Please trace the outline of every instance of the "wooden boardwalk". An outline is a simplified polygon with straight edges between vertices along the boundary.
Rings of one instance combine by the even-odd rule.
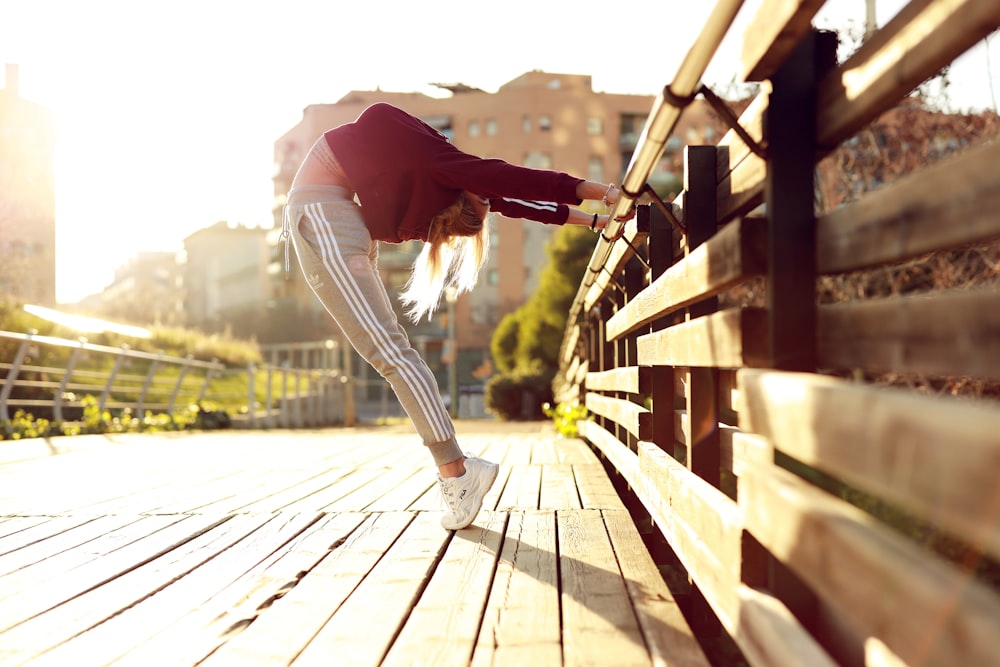
[[[600,463],[582,441],[555,438],[543,425],[488,424],[459,429],[464,448],[502,463],[500,476],[474,526],[453,533],[442,529],[433,466],[413,434],[380,428],[298,432],[239,432],[91,438],[89,446],[67,453],[0,462],[0,665],[391,665],[600,665],[707,664]]]

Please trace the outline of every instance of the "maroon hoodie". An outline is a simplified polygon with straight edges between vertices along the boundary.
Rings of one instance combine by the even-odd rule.
[[[490,210],[512,218],[526,218],[549,224],[564,224],[568,215],[568,204],[580,204],[575,188],[583,180],[564,173],[516,166],[499,159],[480,158],[460,151],[443,135],[417,118],[389,104],[379,103],[367,108],[356,120],[326,132],[324,136],[358,196],[366,223],[374,240],[400,242],[413,239],[426,240],[430,221],[435,214],[455,201],[462,190],[490,199]]]

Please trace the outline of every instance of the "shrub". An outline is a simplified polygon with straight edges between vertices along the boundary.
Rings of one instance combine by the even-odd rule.
[[[543,405],[552,401],[552,385],[553,371],[540,368],[535,368],[527,371],[514,371],[495,375],[486,383],[484,399],[486,410],[504,420],[536,420],[544,418]]]

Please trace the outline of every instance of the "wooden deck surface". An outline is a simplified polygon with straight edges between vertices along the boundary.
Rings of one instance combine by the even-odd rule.
[[[703,656],[600,463],[582,441],[556,438],[541,425],[488,424],[459,429],[464,449],[502,463],[500,475],[474,525],[457,533],[442,530],[434,467],[413,434],[388,429],[347,429],[306,432],[236,432],[90,438],[90,445],[65,453],[8,460],[0,465],[0,665],[368,665],[600,665],[705,664]]]

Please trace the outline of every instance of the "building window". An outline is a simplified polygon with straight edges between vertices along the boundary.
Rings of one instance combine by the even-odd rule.
[[[522,118],[522,131],[525,133],[530,133],[532,125],[531,122],[531,117],[528,115],[524,115]]]
[[[524,166],[535,169],[552,169],[553,167],[552,157],[547,153],[540,151],[533,151],[526,154],[524,160]]]
[[[500,281],[499,271],[495,269],[490,269],[487,273],[487,284],[491,286],[497,286]]]
[[[599,182],[603,182],[605,178],[604,160],[602,156],[597,155],[593,155],[589,157],[588,166],[588,180]]]
[[[598,136],[602,135],[604,130],[603,125],[603,119],[598,117],[589,117],[587,121],[587,133],[592,136]]]
[[[485,127],[486,134],[489,136],[494,136],[498,133],[498,129],[497,120],[490,118],[492,119],[487,119]]]
[[[547,132],[551,130],[551,117],[548,115],[541,115],[538,121],[539,131]]]
[[[469,137],[476,137],[480,136],[480,124],[478,120],[469,121],[468,132]]]

